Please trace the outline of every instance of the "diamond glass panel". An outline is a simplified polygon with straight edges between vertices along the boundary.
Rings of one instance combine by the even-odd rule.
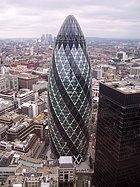
[[[50,68],[50,72],[48,88],[48,114],[49,122],[50,138],[52,146],[52,149],[57,157],[65,155],[69,155],[73,157],[76,164],[79,164],[86,159],[86,157],[88,146],[88,131],[90,121],[91,105],[91,85],[90,68],[90,64],[86,48],[86,44],[84,36],[78,23],[76,19],[72,16],[68,16],[64,22],[58,34],[55,45],[53,53],[52,63]]]

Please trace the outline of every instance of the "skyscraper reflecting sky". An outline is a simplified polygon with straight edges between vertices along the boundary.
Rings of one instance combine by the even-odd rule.
[[[95,186],[102,187],[135,187],[140,186],[140,121],[140,93],[138,87],[133,84],[133,88],[131,83],[122,82],[108,82],[106,83],[100,83],[99,93],[98,116],[97,124],[96,143],[95,159],[94,170],[94,178]]]
[[[85,39],[77,20],[71,15],[66,18],[58,34],[55,45],[50,72],[49,82],[48,89],[48,115],[49,123],[50,137],[52,148],[54,152],[57,157],[65,155],[70,155],[74,157],[75,163],[79,164],[80,162],[85,160],[87,153],[89,137],[89,130],[91,111],[91,87],[90,64],[87,52]]]

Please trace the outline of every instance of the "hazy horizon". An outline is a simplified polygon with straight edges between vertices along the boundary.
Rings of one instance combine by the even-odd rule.
[[[115,1],[105,0],[67,0],[59,0],[59,2],[56,0],[30,0],[26,1],[12,0],[0,0],[0,6],[1,10],[0,15],[0,39],[11,38],[39,38],[43,34],[50,33],[54,36],[56,36],[63,22],[68,15],[74,15],[81,27],[86,38],[87,37],[107,38],[130,39],[140,39],[140,0],[130,0],[129,2],[126,0],[119,0]]]
[[[119,38],[115,37],[117,38],[113,37],[115,38],[111,37],[113,38],[109,37],[111,38],[107,37],[100,37],[92,36],[94,37],[90,36],[85,37],[87,36],[84,37],[87,39],[89,38],[90,40],[91,38],[93,39],[97,39],[101,40],[99,39],[112,40],[140,40],[140,38],[120,38],[118,37]],[[26,40],[31,39],[39,39],[42,37],[40,36],[36,37],[14,37],[4,38],[0,38],[0,40],[17,40],[20,39],[18,40],[22,39],[24,40],[28,39]],[[50,33],[41,33],[44,34],[52,34]],[[58,36],[53,36],[53,35],[51,36],[56,37]]]

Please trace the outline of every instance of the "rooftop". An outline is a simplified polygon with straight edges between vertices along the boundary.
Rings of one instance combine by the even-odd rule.
[[[67,167],[65,168],[70,167],[74,167],[73,160],[72,161],[72,156],[60,156],[59,161],[60,167]]]
[[[6,186],[8,187],[9,185],[9,180],[13,186],[13,184],[23,184],[24,180],[24,176],[20,175],[17,176],[15,175],[12,176],[12,175],[8,177],[6,182],[5,185]],[[17,186],[19,187],[19,185]],[[21,186],[22,186],[23,185],[21,185]]]
[[[7,100],[0,98],[0,110],[6,109],[7,107],[12,105],[12,102],[9,100]]]
[[[0,94],[1,96],[1,94],[4,95],[12,95],[16,93],[16,91],[12,90],[5,90],[7,91],[2,91]]]
[[[118,81],[114,82],[107,82],[104,84],[115,89],[125,94],[140,93],[140,82],[135,82],[121,81]]]
[[[22,147],[26,148],[30,143],[32,139],[35,135],[36,134],[29,134],[24,141],[15,140],[14,145],[19,148],[24,148]]]
[[[11,66],[10,71],[17,73],[24,72],[31,72],[31,70],[26,67],[28,66],[18,65],[16,67],[12,67]]]
[[[13,151],[9,152],[3,151],[0,153],[0,167],[5,167],[10,165],[13,158],[14,152]],[[0,170],[1,170],[1,169],[0,168]]]
[[[42,122],[46,119],[46,115],[43,113],[39,114],[38,116],[34,117],[34,121],[37,122],[41,123]]]
[[[64,164],[67,163],[65,164],[69,163],[73,163],[72,158],[71,156],[60,156],[59,161],[60,164]]]
[[[17,97],[23,97],[27,95],[28,94],[33,93],[33,90],[27,89],[20,89],[18,93]]]
[[[31,74],[27,73],[20,73],[22,74],[18,75],[18,78],[29,79],[38,78],[38,76],[36,75]]]
[[[15,113],[16,112],[10,111],[12,112],[7,112],[7,113],[2,115],[1,117],[0,115],[0,120],[2,120],[11,121],[11,120],[16,123],[18,121],[21,119],[23,119],[23,115]]]
[[[43,160],[41,159],[35,159],[30,157],[24,156],[26,155],[21,155],[20,158],[20,160],[30,163],[35,164],[43,164]]]
[[[8,131],[12,132],[16,132],[20,130],[21,129],[22,129],[27,127],[31,124],[27,122],[21,122],[23,123],[18,122],[15,124],[11,127],[10,127]]]
[[[53,167],[43,166],[45,167],[41,167],[35,168],[37,172],[42,173],[45,175],[49,174],[53,173],[51,174],[57,173],[57,167]],[[19,173],[17,174],[25,172],[30,172],[31,171],[31,167],[30,166],[22,165],[18,168],[17,167],[16,173]]]
[[[0,123],[0,128],[1,132],[3,128],[4,129],[8,128],[8,126],[4,124]]]

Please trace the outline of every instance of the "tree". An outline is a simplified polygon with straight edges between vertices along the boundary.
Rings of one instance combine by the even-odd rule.
[[[39,90],[38,89],[39,96],[42,92],[47,91],[47,88],[43,88]]]

